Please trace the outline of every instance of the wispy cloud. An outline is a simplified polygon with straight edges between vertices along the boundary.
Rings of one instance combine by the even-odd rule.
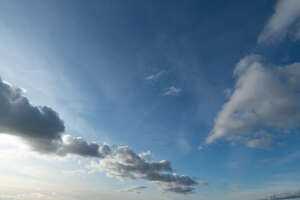
[[[139,194],[141,191],[142,190],[146,189],[148,187],[144,186],[132,186],[134,187],[130,187],[122,190],[120,191],[127,192],[134,192]]]
[[[179,95],[182,91],[182,89],[180,88],[176,88],[175,86],[171,86],[171,87],[166,88],[164,94],[166,96],[174,96]]]
[[[159,72],[158,73],[149,75],[150,76],[145,77],[145,80],[150,80],[148,81],[152,80],[156,80],[160,78],[167,73],[165,72],[167,71],[163,70]]]
[[[300,198],[300,191],[297,191],[293,192],[289,192],[277,194],[272,195],[268,197],[260,199],[258,200],[283,200],[292,199],[296,199]]]

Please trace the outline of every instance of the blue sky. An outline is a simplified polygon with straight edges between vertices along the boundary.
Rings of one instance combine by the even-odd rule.
[[[127,199],[226,199],[262,199],[274,194],[274,199],[285,199],[290,194],[296,196],[300,191],[299,112],[299,72],[300,6],[297,0],[273,1],[269,0],[241,1],[117,1],[11,1],[1,0],[0,5],[0,67],[1,85],[25,89],[21,96],[29,100],[29,107],[46,106],[57,112],[65,127],[59,134],[72,136],[67,141],[73,143],[80,136],[86,141],[95,141],[101,147],[107,145],[115,153],[107,155],[87,155],[70,149],[45,155],[33,140],[31,135],[10,127],[0,120],[1,143],[0,147],[4,164],[0,169],[0,185],[4,188],[0,195],[0,200],[15,199],[84,199],[88,198],[115,199],[121,197]],[[122,174],[124,180],[120,181],[110,162],[117,162],[123,154],[132,153],[148,163],[164,160],[171,163],[173,172],[186,175],[195,181],[191,192],[174,192],[174,188],[191,189],[185,185],[166,185],[160,180],[156,182],[136,173],[134,180],[126,173]],[[150,162],[138,153],[151,151]],[[61,183],[70,183],[70,189],[62,189]],[[25,181],[30,183],[26,187],[21,185]],[[121,150],[123,145],[130,149]]]

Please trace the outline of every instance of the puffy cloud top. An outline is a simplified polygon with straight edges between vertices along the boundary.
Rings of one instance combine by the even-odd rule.
[[[300,19],[300,1],[298,0],[279,0],[277,4],[276,5],[274,14],[271,17],[265,26],[263,31],[259,36],[258,41],[259,43],[266,42],[274,42],[282,39],[288,35],[289,34],[295,39],[300,39],[300,27],[299,23]]]
[[[164,191],[170,191],[178,193],[189,193],[194,190],[194,186],[199,184],[199,183],[187,176],[171,173],[173,170],[169,161],[163,160],[157,162],[147,161],[143,159],[143,154],[139,155],[135,154],[130,148],[126,146],[122,146],[115,151],[104,158],[105,159],[100,160],[98,164],[94,163],[92,166],[96,169],[105,170],[108,176],[117,178],[122,179],[126,178],[135,179],[142,179],[147,180],[157,185]]]
[[[291,65],[280,67],[270,67],[265,64],[260,56],[255,55],[251,55],[242,59],[237,65],[234,72],[236,79],[236,84],[230,97],[228,102],[224,104],[221,110],[218,114],[216,118],[214,127],[206,141],[207,143],[211,143],[218,139],[224,138],[231,141],[237,140],[246,142],[249,147],[262,147],[271,143],[272,136],[268,133],[267,129],[284,129],[288,130],[299,126],[300,120],[300,98],[299,94],[300,88],[300,63],[295,63]]]

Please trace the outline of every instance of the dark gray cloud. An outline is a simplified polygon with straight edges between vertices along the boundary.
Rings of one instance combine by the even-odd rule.
[[[36,138],[53,139],[59,139],[62,132],[64,132],[65,128],[63,121],[61,120],[56,112],[50,108],[46,106],[41,106],[39,107],[31,105],[28,99],[23,96],[23,90],[10,85],[4,82],[0,78],[0,113],[1,117],[0,122],[0,131],[9,133],[17,136],[26,137]]]
[[[129,147],[125,146],[120,147],[100,161],[98,164],[93,164],[92,167],[96,169],[105,170],[108,176],[117,178],[122,179],[126,178],[133,179],[143,179],[148,181],[157,185],[164,191],[168,191],[177,193],[181,193],[185,194],[194,191],[194,186],[202,183],[196,181],[187,176],[181,175],[174,173],[169,161],[163,160],[156,162],[151,161],[147,161],[143,158],[142,154],[138,155],[132,151]]]
[[[295,191],[297,192],[290,192],[277,194],[261,199],[258,200],[283,200],[292,199],[296,199],[300,198],[300,191]]]
[[[4,82],[0,78],[0,117],[0,133],[4,133],[21,137],[24,139],[36,150],[43,153],[55,151],[60,142],[61,136],[65,129],[64,123],[63,122],[55,111],[48,107],[44,106],[35,106],[31,105],[28,99],[23,96],[23,90]]]
[[[81,138],[75,138],[69,135],[62,135],[65,130],[64,122],[54,110],[46,106],[33,106],[27,98],[25,97],[22,89],[15,87],[5,82],[0,79],[0,133],[3,133],[20,137],[35,151],[46,154],[54,154],[62,156],[69,154],[84,156],[98,157],[101,158],[110,152],[110,148],[106,145],[100,146],[98,144],[87,142]]]
[[[35,106],[31,104],[29,100],[25,97],[22,89],[13,86],[5,82],[0,79],[0,134],[7,134],[21,137],[34,151],[45,154],[52,154],[60,156],[65,156],[69,154],[87,157],[99,158],[101,168],[105,169],[110,176],[121,178],[142,179],[147,180],[159,186],[165,191],[187,194],[193,191],[195,186],[199,183],[187,176],[172,173],[173,170],[169,161],[164,160],[157,162],[150,161],[150,152],[143,153],[138,155],[127,147],[119,147],[114,151],[107,145],[99,145],[94,142],[88,142],[81,138],[65,134],[65,127],[63,121],[55,111],[48,107],[44,106]],[[136,191],[144,188],[135,188]]]

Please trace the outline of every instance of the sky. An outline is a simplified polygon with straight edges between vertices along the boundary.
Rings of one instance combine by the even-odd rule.
[[[227,0],[176,1],[116,0],[83,1],[75,0],[30,1],[0,0],[0,200],[81,200],[85,199],[164,200],[271,200],[300,199],[300,55],[300,0],[255,0],[249,1]]]

